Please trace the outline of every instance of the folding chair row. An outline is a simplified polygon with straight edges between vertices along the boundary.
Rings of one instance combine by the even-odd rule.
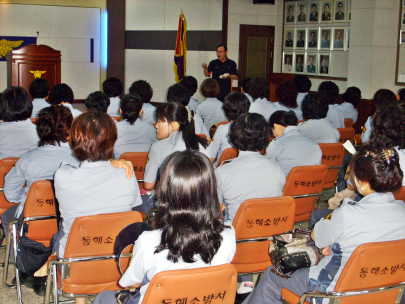
[[[4,181],[6,174],[8,173],[18,160],[18,158],[5,158],[0,160],[0,215],[4,213],[8,208],[14,205],[13,203],[8,202],[3,193]]]

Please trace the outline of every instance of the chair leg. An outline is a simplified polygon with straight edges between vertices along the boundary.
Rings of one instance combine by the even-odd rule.
[[[57,264],[53,264],[52,266],[53,274],[53,278],[54,298],[54,302],[55,304],[59,304],[58,286],[57,277]]]
[[[20,278],[20,272],[16,265],[17,253],[17,226],[14,222],[12,225],[12,234],[14,257],[15,273],[17,292],[17,298],[19,303],[22,304],[23,304],[22,300],[22,296]]]
[[[45,292],[44,304],[49,304],[50,302],[51,290],[52,286],[53,270],[52,272],[53,267],[53,263],[50,263],[49,267],[48,265],[47,273],[46,294]]]
[[[12,232],[10,228],[11,226],[12,228],[12,223],[9,223],[9,226],[7,236],[6,249],[4,263],[3,276],[3,280],[2,285],[5,287],[15,287],[15,285],[13,284],[8,284],[7,281],[8,271],[10,255],[11,250]]]

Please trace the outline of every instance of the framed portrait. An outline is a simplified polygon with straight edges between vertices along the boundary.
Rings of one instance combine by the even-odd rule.
[[[348,19],[350,22],[351,18],[351,12],[352,0],[348,0],[347,3],[347,13]]]
[[[282,69],[283,73],[293,73],[293,65],[294,61],[293,60],[294,54],[291,52],[284,52],[283,57],[283,65]]]
[[[402,13],[401,24],[402,26],[405,25],[405,13]]]
[[[330,27],[322,27],[320,30],[320,49],[323,50],[330,50],[331,46],[331,40],[332,34],[331,32],[332,28]]]
[[[345,32],[346,28],[342,27],[334,27],[333,30],[333,50],[344,50]]]
[[[308,3],[306,2],[298,2],[297,5],[297,22],[298,24],[302,23],[306,23],[307,21],[307,7]]]
[[[334,22],[346,22],[347,18],[346,13],[346,1],[344,0],[337,0],[333,3],[335,3],[334,12]]]
[[[318,23],[319,21],[319,12],[320,2],[309,2],[308,4],[308,8],[309,22],[314,23]]]
[[[294,72],[297,73],[304,73],[305,61],[305,54],[303,53],[296,53],[295,56],[295,67]]]
[[[405,30],[400,30],[400,35],[399,44],[405,44]]]
[[[349,49],[350,41],[350,27],[347,27],[346,32],[346,37],[347,41],[346,45],[346,49]]]
[[[330,70],[331,65],[330,64],[331,57],[331,53],[320,53],[319,56],[319,64],[318,62],[319,70],[319,75],[324,76],[329,76],[331,71]]]
[[[295,24],[296,7],[296,3],[294,2],[286,2],[285,5],[285,24]]]
[[[317,75],[318,71],[317,62],[317,53],[307,53],[306,58],[306,64],[305,73],[311,75]]]
[[[283,45],[284,49],[293,49],[294,47],[294,43],[295,39],[294,34],[294,28],[284,28],[284,40]]]
[[[319,20],[323,23],[332,22],[333,6],[333,2],[331,1],[322,1],[321,4],[321,17],[320,15],[321,20]]]
[[[307,46],[307,50],[317,50],[318,48],[318,28],[308,28]]]
[[[295,45],[296,49],[305,49],[306,45],[306,28],[297,28],[296,31],[296,41]]]

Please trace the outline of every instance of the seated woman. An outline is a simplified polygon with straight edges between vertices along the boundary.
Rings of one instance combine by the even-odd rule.
[[[235,232],[232,226],[225,226],[220,219],[221,214],[216,187],[216,182],[212,166],[208,158],[200,152],[188,150],[181,152],[176,152],[169,156],[162,167],[161,180],[157,188],[157,194],[160,204],[156,224],[156,230],[143,232],[136,241],[133,251],[133,257],[130,265],[119,282],[120,286],[127,287],[142,283],[140,290],[131,300],[133,304],[142,302],[150,281],[157,274],[163,271],[172,270],[198,268],[231,263],[236,250]],[[115,291],[104,291],[96,298],[94,304],[116,304]]]
[[[62,105],[68,108],[71,112],[73,116],[73,119],[82,114],[80,110],[73,108],[72,104],[74,100],[74,94],[72,90],[67,84],[63,83],[59,84],[58,84],[53,87],[50,93],[49,99],[51,104],[54,105]]]
[[[270,89],[270,85],[268,81],[264,78],[259,77],[255,77],[250,81],[249,88],[249,93],[255,101],[251,104],[249,112],[252,113],[257,113],[263,115],[267,122],[270,117],[277,109],[273,103],[273,102],[269,101]]]
[[[340,136],[339,132],[330,121],[325,118],[328,112],[328,106],[327,102],[323,99],[321,94],[317,93],[313,93],[306,96],[303,102],[302,107],[303,117],[307,120],[299,124],[298,128],[304,136],[308,137],[316,143],[335,143],[339,142]]]
[[[271,159],[277,162],[282,166],[285,176],[287,176],[291,169],[296,166],[302,166],[317,165],[321,164],[322,152],[318,144],[302,134],[298,127],[296,125],[298,120],[294,112],[275,111],[270,118],[270,127],[273,134],[276,138],[270,143],[266,150],[266,156]]]
[[[209,131],[212,125],[216,125],[220,122],[227,120],[224,113],[222,109],[222,102],[217,98],[220,93],[220,87],[217,81],[211,78],[206,78],[202,83],[200,89],[202,95],[207,99],[198,105],[196,110],[196,114],[200,115],[202,119],[207,130]]]
[[[358,110],[354,108],[360,103],[361,99],[361,90],[355,86],[347,88],[346,92],[342,95],[342,97],[344,101],[342,104],[335,104],[334,107],[340,111],[343,115],[346,120],[348,118],[353,119],[353,123],[357,123],[358,114]]]
[[[19,157],[26,152],[37,147],[39,140],[35,125],[31,122],[30,118],[33,110],[33,105],[25,89],[21,87],[12,87],[5,90],[2,95],[0,105],[0,118],[3,123],[0,123],[0,159],[12,157]]]
[[[138,119],[141,115],[143,102],[139,95],[135,95],[127,94],[121,100],[121,105],[119,110],[122,116],[122,120],[117,124],[118,137],[114,147],[114,159],[119,159],[120,155],[126,152],[148,152],[151,146],[157,139],[155,129],[151,124],[141,121]]]
[[[317,247],[324,248],[325,257],[315,266],[300,269],[292,274],[291,278],[287,279],[278,276],[271,271],[272,265],[267,269],[263,277],[252,293],[243,303],[253,303],[257,304],[266,303],[281,303],[281,291],[284,287],[299,295],[308,290],[313,291],[333,291],[341,273],[352,253],[357,247],[365,243],[380,242],[404,239],[405,233],[405,207],[404,202],[395,200],[392,192],[401,188],[403,175],[399,165],[397,152],[393,149],[384,149],[377,145],[366,144],[354,157],[353,162],[354,168],[353,172],[356,188],[365,197],[356,203],[348,199],[326,219],[320,221],[315,225],[312,236]],[[321,303],[323,299],[317,299],[317,303]]]
[[[298,120],[302,120],[303,118],[302,111],[299,107],[297,102],[298,90],[293,82],[284,82],[277,86],[276,92],[276,96],[278,101],[273,103],[275,107],[279,110],[287,111],[294,111],[295,115],[296,115]]]
[[[150,103],[153,96],[153,90],[149,83],[144,80],[140,80],[133,82],[129,89],[129,93],[135,95],[139,95],[143,102],[142,108],[143,112],[140,118],[141,121],[153,124],[157,122],[156,113],[156,107]]]
[[[106,113],[107,113],[108,109],[110,105],[110,98],[104,93],[100,91],[97,91],[90,94],[89,94],[84,103],[87,108],[88,111],[94,110],[99,111]],[[115,119],[112,120],[116,123]]]
[[[248,97],[244,94],[240,92],[232,92],[225,96],[222,107],[229,122],[231,123],[221,125],[216,129],[215,134],[208,148],[210,155],[211,162],[215,163],[214,164],[214,169],[217,165],[217,163],[222,154],[225,149],[233,147],[232,146],[229,140],[229,133],[230,127],[233,121],[238,118],[242,114],[249,112],[250,103]]]

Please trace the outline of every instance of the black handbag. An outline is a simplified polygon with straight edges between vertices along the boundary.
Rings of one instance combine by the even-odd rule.
[[[273,265],[272,272],[284,278],[290,278],[292,273],[299,269],[317,265],[324,256],[319,248],[315,246],[315,244],[311,237],[311,230],[307,229],[298,229],[298,228],[293,231],[287,231],[286,233],[274,235],[273,240],[269,248],[269,254]]]

